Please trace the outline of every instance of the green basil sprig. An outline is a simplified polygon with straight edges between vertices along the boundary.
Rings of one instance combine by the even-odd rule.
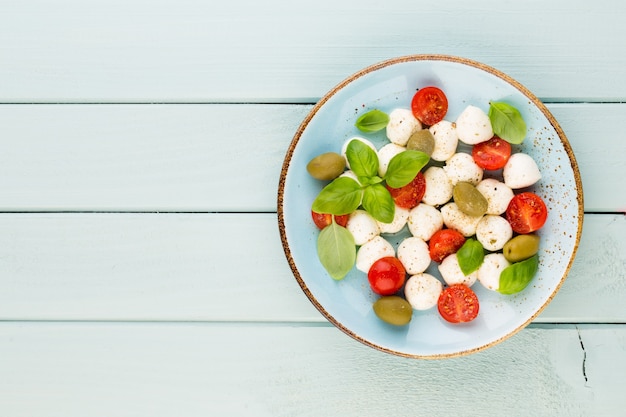
[[[513,144],[521,144],[526,136],[526,124],[518,110],[509,104],[504,102],[491,102],[488,114],[494,133],[501,138]]]
[[[471,238],[466,240],[462,247],[458,250],[456,254],[460,268],[464,275],[466,276],[477,270],[482,265],[484,258],[484,250],[481,243],[474,239]]]
[[[349,142],[346,151],[346,156],[352,170],[358,177],[358,181],[348,177],[339,177],[324,187],[313,203],[312,209],[317,212],[338,215],[348,214],[354,211],[362,204],[364,209],[373,217],[381,222],[388,223],[392,222],[395,214],[395,205],[389,191],[381,182],[385,181],[391,188],[397,188],[407,185],[429,161],[429,156],[421,151],[407,150],[396,155],[391,159],[384,178],[378,176],[379,161],[376,152],[360,140],[355,139]]]
[[[322,264],[332,278],[336,280],[340,280],[344,278],[352,268],[355,263],[356,257],[356,248],[354,239],[351,233],[345,228],[337,224],[333,218],[332,223],[321,230],[318,239],[317,246],[318,256]]]
[[[532,280],[538,269],[538,255],[535,255],[521,262],[514,263],[505,268],[500,274],[499,287],[498,291],[503,294],[513,294],[522,291]]]
[[[358,118],[355,125],[358,129],[364,132],[369,133],[380,131],[386,127],[389,121],[389,117],[386,113],[376,109],[374,109],[365,113]]]

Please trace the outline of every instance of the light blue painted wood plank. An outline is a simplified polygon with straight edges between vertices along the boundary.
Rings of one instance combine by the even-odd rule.
[[[279,173],[286,150],[299,124],[309,110],[309,106],[199,105],[77,105],[18,106],[0,106],[0,179],[0,208],[6,210],[184,211],[275,211]]]
[[[504,2],[498,0],[431,2],[396,0],[386,2],[336,1],[325,0],[307,4],[306,11],[297,3],[283,0],[212,2],[197,0],[65,1],[24,0],[1,2],[0,7],[0,102],[312,102],[349,75],[364,67],[395,56],[420,53],[439,53],[463,56],[489,64],[513,76],[542,98],[550,100],[576,100],[623,101],[626,97],[626,44],[622,22],[626,9],[626,3],[607,0],[590,2],[579,0]]]
[[[468,357],[433,361],[408,360],[385,354],[364,346],[331,327],[315,327],[256,325],[227,326],[207,324],[0,323],[0,414],[13,417],[134,416],[208,416],[370,416],[409,415],[418,417],[438,415],[443,411],[449,415],[480,416],[491,415],[553,417],[618,416],[626,405],[623,388],[626,381],[626,330],[623,325],[566,325],[527,329],[499,345]]]
[[[283,158],[296,130],[312,106],[289,105],[1,105],[0,114],[0,211],[81,211],[275,211],[278,182]],[[587,211],[626,211],[626,198],[615,190],[623,189],[622,178],[626,169],[626,143],[617,132],[616,121],[626,118],[626,104],[551,104],[550,108],[566,133],[577,158],[581,173]]]
[[[231,322],[244,321],[303,322],[326,322],[302,292],[291,272],[281,246],[275,214],[45,214],[0,214],[0,320],[113,320],[210,321]],[[626,310],[622,307],[626,294],[626,217],[622,215],[587,215],[579,250],[569,276],[548,308],[537,318],[537,322],[626,322]]]

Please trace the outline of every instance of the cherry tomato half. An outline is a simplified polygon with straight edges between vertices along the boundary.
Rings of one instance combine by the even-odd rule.
[[[515,233],[524,234],[530,233],[539,229],[544,225],[547,219],[548,211],[544,201],[537,195],[531,192],[524,192],[514,196],[508,206],[505,215]]]
[[[412,98],[411,107],[413,115],[422,123],[426,125],[431,126],[444,119],[448,109],[448,101],[444,92],[439,88],[432,86],[420,88]]]
[[[399,259],[395,257],[384,257],[377,260],[370,268],[368,272],[368,280],[373,291],[382,296],[394,294],[400,290],[404,284],[406,277],[406,271],[403,265]]]
[[[426,182],[423,174],[420,171],[413,180],[402,188],[393,188],[386,185],[386,187],[389,191],[396,205],[403,208],[410,209],[416,207],[421,201],[425,193],[426,187]]]
[[[443,319],[452,323],[460,323],[472,321],[477,317],[479,310],[479,301],[474,291],[470,288],[463,284],[453,284],[443,290],[438,299],[438,310]]]
[[[509,142],[498,137],[494,136],[494,137],[484,142],[476,144],[472,149],[472,156],[476,164],[480,167],[486,170],[497,170],[503,168],[508,161],[511,155],[511,146]]]
[[[333,215],[328,213],[319,213],[311,211],[312,218],[315,224],[320,230],[331,224]],[[349,215],[335,215],[335,222],[339,225],[345,227],[348,221]]]
[[[466,239],[460,232],[454,229],[441,229],[433,234],[433,235],[429,241],[429,250],[430,258],[434,261],[440,263],[449,255],[457,252],[463,245]]]

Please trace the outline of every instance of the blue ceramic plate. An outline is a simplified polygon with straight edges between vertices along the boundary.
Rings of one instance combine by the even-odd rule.
[[[465,59],[438,55],[415,55],[388,60],[369,67],[347,78],[323,97],[302,122],[287,151],[281,174],[278,193],[278,222],[285,254],[295,277],[305,294],[320,312],[338,328],[355,339],[374,348],[397,355],[418,358],[437,358],[464,355],[490,347],[515,334],[533,320],[549,303],[564,281],[572,264],[582,231],[583,211],[583,196],[581,179],[572,150],[563,132],[554,118],[542,103],[524,87],[508,76],[486,65]],[[402,327],[389,326],[374,315],[372,305],[378,297],[370,290],[366,275],[355,268],[341,281],[331,279],[318,260],[316,245],[319,232],[313,223],[310,214],[311,203],[325,184],[309,176],[305,166],[315,156],[328,151],[340,152],[342,144],[352,136],[366,136],[380,148],[387,141],[383,131],[375,135],[365,135],[353,127],[358,115],[375,108],[388,112],[399,107],[410,108],[410,100],[418,87],[436,85],[446,93],[450,105],[446,120],[453,121],[467,105],[475,105],[487,112],[490,101],[506,101],[519,109],[528,127],[528,134],[520,150],[532,156],[541,170],[542,178],[532,189],[544,199],[549,211],[548,221],[539,232],[541,239],[539,270],[531,284],[519,294],[508,296],[487,290],[478,281],[473,287],[480,301],[480,314],[473,322],[458,325],[447,323],[440,317],[436,307],[426,311],[414,311],[411,323]],[[440,276],[432,262],[427,272]],[[402,236],[389,236],[391,240],[399,240]]]

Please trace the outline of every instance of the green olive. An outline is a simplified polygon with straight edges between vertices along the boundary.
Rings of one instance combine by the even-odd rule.
[[[425,153],[430,156],[434,150],[435,145],[435,141],[434,137],[431,132],[427,129],[422,129],[412,134],[409,139],[406,146],[410,150],[416,150],[421,151]]]
[[[454,201],[462,212],[469,216],[478,217],[484,215],[486,212],[488,207],[488,203],[485,197],[478,191],[474,185],[468,182],[458,182],[453,189],[453,195]]]
[[[503,254],[508,261],[514,263],[530,258],[538,252],[540,240],[539,236],[532,234],[522,234],[513,238],[506,243],[503,248]]]
[[[387,323],[398,326],[402,326],[407,324],[411,321],[412,313],[412,308],[408,301],[401,297],[393,295],[394,296],[384,296],[380,298],[374,303],[373,308],[374,312],[379,318]]]
[[[345,157],[333,152],[328,152],[317,156],[310,161],[307,165],[307,170],[312,177],[321,180],[331,180],[336,178],[344,172],[346,165]]]

